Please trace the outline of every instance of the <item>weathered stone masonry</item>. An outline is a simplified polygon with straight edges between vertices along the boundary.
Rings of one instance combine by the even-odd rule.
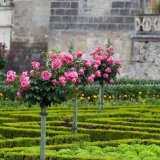
[[[159,43],[160,39],[159,28],[157,32],[153,31],[145,32],[137,31],[138,26],[136,29],[134,19],[139,13],[143,13],[147,11],[144,6],[144,2],[148,2],[151,0],[13,0],[13,21],[11,38],[10,65],[7,69],[23,70],[28,68],[32,60],[42,59],[39,53],[43,51],[49,51],[53,48],[60,50],[66,50],[73,43],[75,50],[81,50],[85,53],[84,57],[87,57],[89,52],[93,50],[96,45],[102,45],[103,47],[105,39],[110,39],[115,49],[116,57],[121,59],[123,61],[122,72],[121,76],[135,78],[160,79],[159,61],[160,49]],[[142,25],[148,27],[146,26],[151,23],[146,19],[143,24],[143,21],[141,17],[141,22],[138,21],[136,26]],[[158,18],[155,23],[156,23],[156,29],[160,22]],[[157,57],[156,61],[153,57]]]

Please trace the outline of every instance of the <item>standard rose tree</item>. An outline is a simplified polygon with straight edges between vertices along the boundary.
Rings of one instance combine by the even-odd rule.
[[[86,61],[86,66],[87,66],[93,69],[94,71],[89,79],[91,80],[89,81],[98,81],[99,83],[99,111],[102,110],[104,110],[103,99],[104,98],[103,91],[103,87],[104,83],[110,84],[114,83],[114,82],[116,78],[117,74],[119,74],[119,70],[121,66],[121,62],[120,60],[113,57],[114,49],[109,43],[106,47],[106,49],[103,49],[103,48],[99,46],[91,53],[90,54],[92,58],[92,63],[90,59],[90,61]]]

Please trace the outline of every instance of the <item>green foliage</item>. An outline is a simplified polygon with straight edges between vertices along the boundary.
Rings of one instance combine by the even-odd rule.
[[[55,137],[55,143],[58,144],[62,144],[66,143],[70,144],[69,143],[78,142],[82,142],[85,141],[83,142],[87,141],[86,142],[90,141],[90,139],[89,135],[85,134],[87,135],[83,134],[75,134],[77,135],[73,134],[71,135],[60,135]]]

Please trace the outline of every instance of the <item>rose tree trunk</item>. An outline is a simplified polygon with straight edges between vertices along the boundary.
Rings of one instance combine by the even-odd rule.
[[[40,154],[40,160],[45,160],[45,154],[46,140],[46,117],[47,115],[46,110],[46,106],[42,106],[41,109],[41,114],[40,112],[41,118],[41,139]]]

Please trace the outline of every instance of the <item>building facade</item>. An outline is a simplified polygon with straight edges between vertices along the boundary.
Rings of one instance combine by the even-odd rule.
[[[18,70],[22,70],[29,67],[31,61],[41,59],[41,51],[50,51],[54,48],[60,50],[66,50],[72,44],[75,50],[81,50],[85,53],[85,57],[87,57],[89,52],[93,50],[96,45],[100,45],[104,46],[104,41],[109,38],[115,49],[115,53],[116,57],[121,59],[123,63],[121,72],[122,72],[121,76],[126,77],[139,79],[159,79],[160,77],[160,16],[158,8],[158,0],[44,0],[17,0],[9,1],[1,0],[0,13],[0,33],[0,41],[5,41],[8,46],[10,63],[9,67]]]

